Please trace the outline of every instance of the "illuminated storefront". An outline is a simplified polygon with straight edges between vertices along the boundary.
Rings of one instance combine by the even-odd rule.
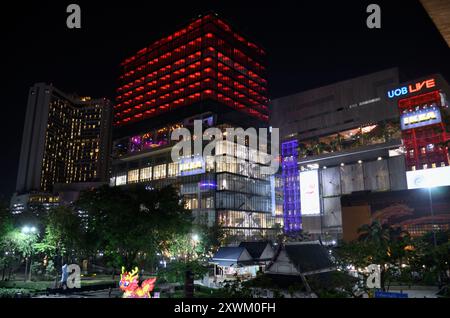
[[[398,85],[398,73],[396,68],[386,70],[284,97],[271,101],[272,109],[271,126],[280,128],[282,165],[284,231],[293,234],[302,230],[315,239],[321,239],[323,243],[331,244],[338,241],[342,234],[341,204],[340,199],[342,195],[358,191],[383,191],[406,187],[406,180],[401,148],[401,134],[395,102],[384,96],[391,85]]]
[[[450,91],[446,82],[439,74],[401,84],[394,68],[357,78],[270,101],[274,110],[271,125],[280,128],[282,139],[282,172],[284,203],[284,230],[289,232],[301,229],[326,241],[329,234],[336,240],[342,236],[342,211],[341,198],[361,192],[386,193],[411,189],[444,186],[450,185],[450,171],[448,145],[449,139],[449,112],[447,98]]]

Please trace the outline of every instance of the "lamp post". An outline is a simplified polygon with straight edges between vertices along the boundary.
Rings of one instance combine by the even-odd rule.
[[[432,195],[432,187],[428,187],[429,197],[430,206],[430,210],[432,225],[433,243],[435,249],[437,246],[437,240],[435,226],[435,222],[433,206]],[[440,288],[441,286],[441,278],[439,270],[438,272],[438,284]]]
[[[430,211],[432,224],[433,242],[435,248],[437,245],[436,233],[435,228],[434,212],[433,208],[432,193],[432,187],[428,187],[429,198],[430,206]]]
[[[194,273],[193,273],[189,263],[191,260],[191,250],[188,254],[189,258],[188,262],[188,266],[185,275],[185,298],[192,298],[194,293]],[[192,244],[193,242],[193,250],[195,253],[195,248],[198,241],[199,241],[199,237],[198,234],[192,234],[191,239]]]
[[[30,257],[26,257],[25,270],[24,277],[24,281],[27,281],[27,275],[29,281],[31,280],[32,266],[33,247],[31,247]],[[21,230],[22,233],[27,236],[35,234],[37,231],[36,227],[34,226],[23,226]],[[29,266],[28,265],[28,261],[30,263]],[[28,268],[29,267],[29,271],[28,273]]]

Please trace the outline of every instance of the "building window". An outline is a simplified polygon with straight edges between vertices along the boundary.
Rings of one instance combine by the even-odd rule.
[[[189,210],[196,209],[198,208],[198,202],[197,198],[187,198],[185,202],[185,208]]]
[[[127,182],[127,175],[126,173],[122,173],[124,174],[117,175],[116,180],[116,186],[125,185]]]
[[[162,179],[166,177],[166,164],[162,164],[154,167],[153,179],[157,180],[158,179]]]
[[[214,161],[215,161],[213,156],[207,156],[206,159],[206,171],[211,172],[209,171],[214,171]]]
[[[152,174],[152,167],[145,167],[140,170],[140,181],[147,181],[151,180]]]
[[[168,163],[168,177],[174,177],[178,175],[178,166],[179,168],[178,162]]]
[[[139,169],[136,169],[128,171],[128,182],[129,184],[133,183],[137,183],[139,180]]]
[[[257,163],[258,161],[258,150],[254,149],[251,149],[250,147],[249,152],[249,161],[252,162]]]
[[[243,159],[247,159],[248,158],[247,153],[247,147],[244,145],[237,144],[236,147],[236,157]]]

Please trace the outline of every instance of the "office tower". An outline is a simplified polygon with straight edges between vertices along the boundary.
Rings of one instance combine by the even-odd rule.
[[[228,235],[243,238],[267,236],[275,230],[275,198],[273,177],[261,174],[262,160],[249,149],[224,140],[218,143],[214,153],[204,158],[200,152],[171,160],[171,150],[175,143],[171,138],[171,132],[178,128],[186,128],[193,132],[195,120],[201,121],[203,128],[216,127],[225,132],[226,128],[237,127],[248,128],[268,127],[267,84],[265,77],[265,51],[241,35],[228,23],[214,14],[208,14],[192,21],[184,27],[146,47],[122,63],[114,115],[113,170],[111,185],[128,187],[136,184],[150,188],[171,184],[177,187],[188,208],[192,210],[197,222],[209,225],[219,224],[226,229]],[[219,161],[226,154],[231,161]],[[194,134],[194,139],[203,137]]]

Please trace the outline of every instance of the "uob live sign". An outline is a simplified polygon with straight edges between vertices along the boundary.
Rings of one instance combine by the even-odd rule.
[[[436,82],[434,78],[430,78],[422,81],[417,82],[404,86],[390,90],[389,90],[387,94],[389,98],[393,98],[402,96],[407,95],[412,93],[416,93],[420,92],[425,89],[430,89],[436,87]]]

